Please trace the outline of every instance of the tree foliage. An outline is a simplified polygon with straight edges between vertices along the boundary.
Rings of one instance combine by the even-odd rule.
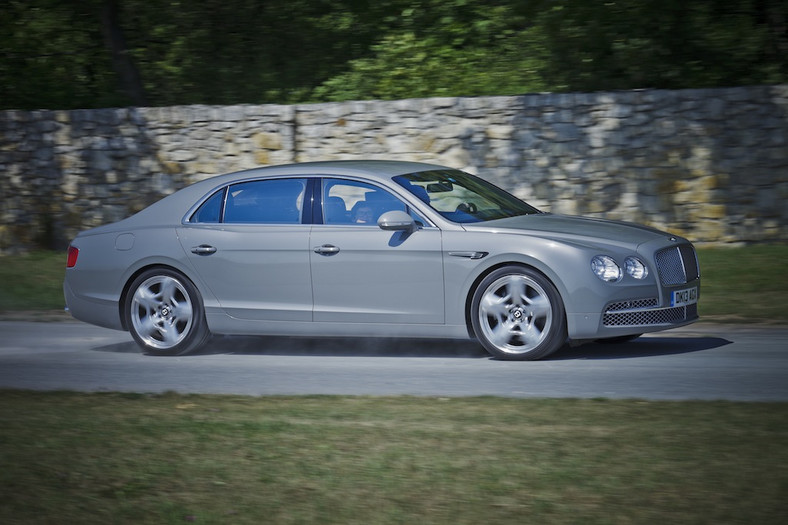
[[[513,94],[542,91],[586,91],[643,88],[676,88],[788,83],[788,4],[783,0],[630,0],[624,1],[568,0],[192,0],[6,0],[0,7],[0,107],[25,109],[184,104],[285,103],[356,99]]]

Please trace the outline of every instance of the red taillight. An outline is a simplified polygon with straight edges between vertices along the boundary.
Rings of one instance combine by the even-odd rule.
[[[72,268],[76,265],[79,253],[79,249],[73,246],[69,246],[68,251],[67,264],[67,268]]]

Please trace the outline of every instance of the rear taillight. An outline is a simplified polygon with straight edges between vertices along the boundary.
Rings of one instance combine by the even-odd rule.
[[[76,265],[79,253],[79,249],[70,245],[68,249],[67,264],[67,268],[72,268]]]

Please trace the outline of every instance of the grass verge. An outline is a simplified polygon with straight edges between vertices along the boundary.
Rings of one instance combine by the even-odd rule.
[[[740,248],[704,248],[698,250],[698,257],[701,269],[701,296],[699,304],[700,316],[712,317],[719,316],[745,321],[771,321],[788,324],[788,281],[785,277],[788,273],[788,245],[754,245]]]
[[[39,310],[62,310],[65,304],[63,295],[62,286],[65,273],[66,257],[65,253],[50,251],[39,251],[23,254],[0,256],[0,311]]]
[[[586,400],[451,399],[336,397],[263,398],[214,396],[43,393],[0,391],[0,523],[33,523],[439,523],[785,523],[788,518],[785,496],[788,484],[788,422],[785,403],[669,402]]]
[[[755,245],[746,247],[728,248],[703,248],[698,250],[702,276],[702,285],[699,309],[701,316],[706,318],[725,317],[740,321],[769,321],[783,323],[788,322],[788,279],[783,278],[788,272],[788,245]],[[35,252],[27,255],[0,256],[0,311],[63,309],[62,281],[65,271],[65,254],[57,252]]]

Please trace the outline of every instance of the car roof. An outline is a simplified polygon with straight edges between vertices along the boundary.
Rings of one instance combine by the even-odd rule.
[[[415,172],[439,169],[451,169],[443,166],[419,162],[383,160],[338,160],[332,161],[307,162],[263,167],[230,173],[219,177],[229,178],[249,176],[250,177],[283,174],[290,174],[343,175],[353,173],[362,173],[373,178],[390,178],[394,176]]]

